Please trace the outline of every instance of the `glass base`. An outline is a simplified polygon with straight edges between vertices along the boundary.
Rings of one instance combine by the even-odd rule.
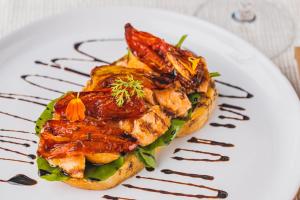
[[[255,18],[252,20],[243,22],[236,19],[236,14],[239,7],[240,0],[208,0],[208,1],[198,8],[199,9],[195,12],[195,16],[211,22],[224,28],[230,31],[251,43],[252,44],[266,55],[271,58],[277,57],[291,46],[295,38],[295,25],[287,10],[278,7],[274,4],[264,0],[254,1],[254,8]]]

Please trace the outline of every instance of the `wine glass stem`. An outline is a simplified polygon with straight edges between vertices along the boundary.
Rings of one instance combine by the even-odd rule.
[[[254,21],[255,21],[256,17],[254,10],[254,0],[239,0],[239,6],[238,10],[237,10],[232,13],[232,17],[235,21],[243,23],[250,23]]]

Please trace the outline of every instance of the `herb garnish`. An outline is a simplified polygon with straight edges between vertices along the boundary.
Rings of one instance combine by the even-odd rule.
[[[115,82],[111,84],[112,91],[112,95],[115,99],[116,100],[116,104],[120,107],[124,104],[126,100],[130,100],[131,97],[135,95],[139,98],[140,98],[144,97],[144,93],[142,83],[138,80],[134,80],[132,75],[128,75],[125,80],[120,79],[120,78],[115,80]]]
[[[218,77],[222,75],[218,72],[211,72],[210,75],[210,77]]]
[[[187,37],[186,33],[185,35],[183,35],[175,46],[175,47],[179,48],[183,45],[182,44]]]

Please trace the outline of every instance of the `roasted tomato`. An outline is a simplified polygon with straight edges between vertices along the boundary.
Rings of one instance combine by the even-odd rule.
[[[200,92],[206,92],[208,85],[209,79],[209,75],[205,61],[203,57],[198,57],[192,52],[187,50],[183,50],[165,42],[165,41],[151,34],[137,30],[129,24],[125,24],[125,37],[129,48],[136,57],[137,57],[144,63],[150,67],[155,71],[157,71],[165,76],[168,74],[174,74],[184,87],[197,90]]]
[[[136,118],[140,116],[145,112],[147,108],[146,108],[144,100],[135,96],[134,96],[121,107],[117,105],[114,98],[112,97],[110,89],[106,88],[99,91],[80,92],[79,97],[85,105],[86,111],[86,116],[87,116],[103,120],[108,120],[113,119],[111,120],[121,119]],[[67,115],[65,112],[68,104],[72,99],[76,98],[76,93],[68,93],[55,104],[55,112],[63,118]]]

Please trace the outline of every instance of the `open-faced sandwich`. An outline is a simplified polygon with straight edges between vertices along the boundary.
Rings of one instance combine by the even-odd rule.
[[[138,31],[129,24],[125,24],[125,38],[128,45],[128,54],[110,65],[95,67],[91,73],[91,78],[81,92],[69,92],[49,103],[47,107],[37,121],[36,131],[40,138],[37,161],[40,177],[52,181],[62,181],[73,186],[86,189],[100,190],[113,187],[143,169],[153,170],[156,164],[155,155],[158,149],[169,144],[174,138],[186,135],[202,127],[209,117],[214,107],[216,94],[214,82],[211,78],[216,73],[209,73],[204,58],[180,47],[184,37],[175,45],[168,44],[163,40],[148,33]]]

